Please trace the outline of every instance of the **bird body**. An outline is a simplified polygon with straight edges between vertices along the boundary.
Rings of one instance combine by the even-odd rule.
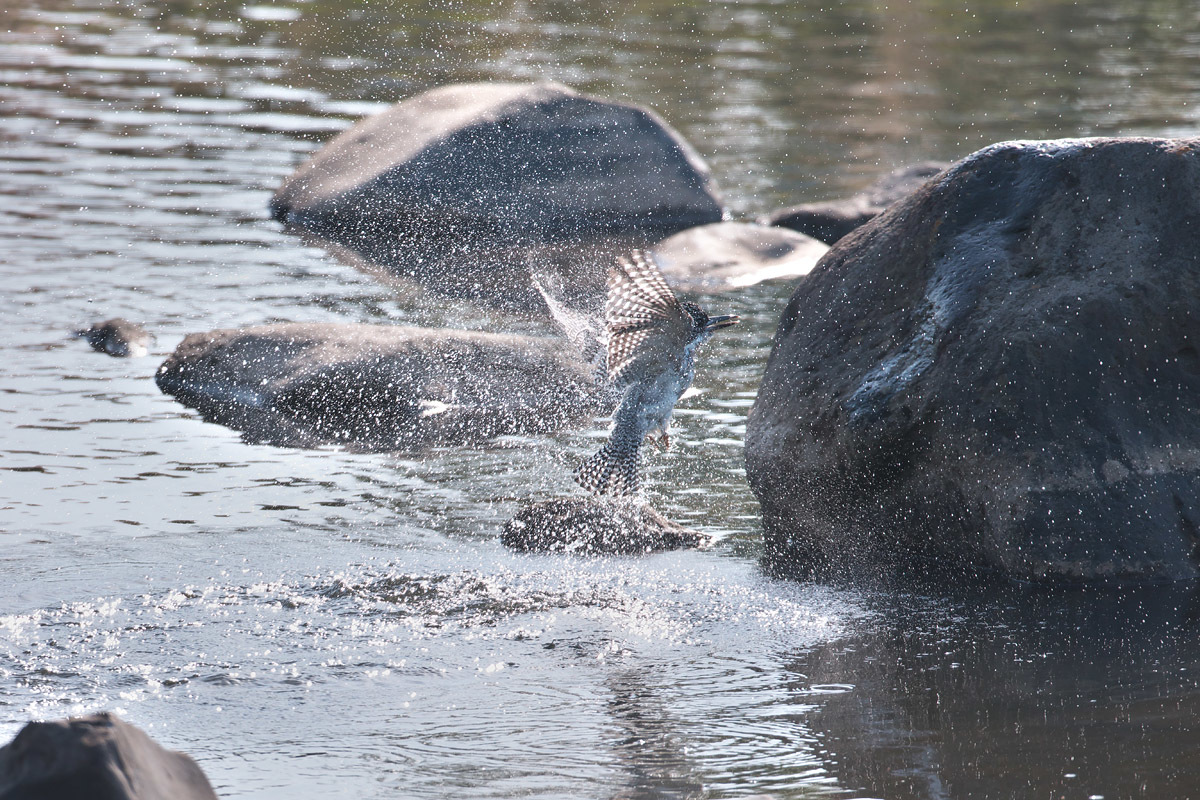
[[[644,440],[657,434],[664,445],[669,445],[668,430],[674,407],[693,380],[696,351],[716,330],[739,322],[738,316],[710,316],[694,304],[677,300],[653,260],[645,253],[635,250],[630,256],[619,259],[610,270],[605,312],[607,376],[610,382],[621,393],[608,443],[576,469],[575,478],[584,488],[597,494],[620,495],[636,494],[639,484],[639,455]]]

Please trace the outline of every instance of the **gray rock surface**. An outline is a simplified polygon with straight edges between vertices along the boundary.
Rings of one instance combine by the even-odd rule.
[[[329,142],[283,183],[270,202],[273,217],[355,251],[359,255],[390,270],[431,281],[448,294],[517,305],[510,296],[515,288],[528,288],[526,258],[539,256],[540,246],[632,236],[623,246],[647,244],[681,229],[722,219],[723,207],[707,167],[693,149],[654,113],[641,107],[584,96],[559,83],[464,83],[430,90],[361,121]],[[605,267],[582,257],[569,266],[602,285]],[[532,309],[536,297],[518,292],[516,297]]]
[[[697,547],[710,543],[706,535],[673,522],[641,500],[591,497],[578,498],[570,497],[523,504],[515,517],[506,524],[501,539],[506,546],[519,551],[546,551],[582,554],[636,555],[659,551]]]
[[[785,228],[734,222],[720,222],[688,229],[673,235],[655,245],[653,249],[659,264],[673,287],[686,292],[714,292],[738,289],[768,280],[797,278],[807,275],[829,248],[823,242]]]
[[[950,165],[943,162],[924,162],[895,170],[882,178],[862,193],[845,199],[801,204],[778,210],[763,217],[760,221],[766,225],[778,226],[794,230],[830,244],[834,243],[858,227],[871,220],[893,203],[906,197]]]
[[[216,800],[216,796],[203,772],[188,755],[164,749],[139,729],[108,713],[51,722],[32,722],[26,725],[9,744],[0,749],[0,800],[203,800]]]
[[[249,441],[301,447],[335,444],[362,451],[411,450],[433,445],[478,444],[498,435],[542,433],[587,420],[604,411],[602,398],[586,369],[560,340],[476,332],[351,324],[278,324],[235,330],[220,330],[188,336],[160,368],[155,378],[160,388],[207,419],[244,432]]]
[[[94,350],[116,357],[141,357],[147,355],[152,338],[140,325],[121,318],[113,318],[102,322],[95,323],[88,328],[75,331],[75,335],[86,340]]]
[[[747,429],[747,475],[761,503],[771,562],[784,568],[842,572],[990,572],[1036,581],[1165,580],[1196,578],[1200,534],[1200,265],[1200,140],[1092,139],[997,144],[975,154],[836,245],[796,290],[785,311]]]

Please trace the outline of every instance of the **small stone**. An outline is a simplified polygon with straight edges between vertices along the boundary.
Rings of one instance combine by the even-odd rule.
[[[114,318],[101,322],[95,323],[88,328],[75,331],[75,336],[85,339],[94,350],[116,357],[142,357],[148,355],[151,337],[142,326],[121,318]]]
[[[506,524],[501,539],[503,544],[515,550],[526,551],[561,552],[594,555],[635,555],[660,551],[701,547],[711,542],[707,535],[685,527],[668,519],[641,500],[592,497],[577,498],[571,497],[524,503],[514,518]]]
[[[911,194],[931,178],[940,173],[951,165],[941,162],[924,162],[899,169],[883,177],[861,194],[845,199],[801,204],[778,210],[762,217],[760,221],[765,225],[778,226],[798,231],[831,245],[878,215],[889,206]]]

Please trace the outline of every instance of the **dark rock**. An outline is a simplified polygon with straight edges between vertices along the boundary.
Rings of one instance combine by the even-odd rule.
[[[524,504],[513,519],[506,524],[500,541],[507,546],[518,551],[545,551],[593,554],[635,555],[658,551],[698,547],[709,543],[709,537],[667,519],[643,501],[594,497],[578,498],[571,497]]]
[[[188,336],[158,370],[156,380],[160,388],[207,419],[243,431],[249,441],[304,447],[335,444],[362,451],[409,450],[434,445],[478,444],[498,435],[543,433],[588,420],[606,410],[586,366],[571,357],[559,340],[475,332],[348,324],[279,324],[235,330],[220,330]]]
[[[541,244],[633,235],[641,245],[687,227],[721,220],[724,211],[705,163],[677,133],[648,109],[587,97],[557,83],[483,83],[445,86],[411,98],[378,115],[363,120],[328,143],[284,182],[270,203],[274,218],[352,249],[369,260],[407,275],[470,287],[483,299],[491,299],[490,283],[515,273],[523,281],[527,250]],[[597,272],[602,283],[605,269],[581,260],[573,267]]]
[[[735,222],[722,222],[688,229],[663,240],[653,248],[659,264],[673,286],[685,292],[710,292],[736,289],[775,279],[793,279],[808,274],[828,249],[828,245],[809,237],[783,228]]]
[[[95,323],[88,328],[75,331],[75,336],[84,338],[94,350],[116,357],[141,357],[147,355],[152,338],[141,326],[121,318],[114,318],[106,321]]]
[[[931,178],[950,166],[942,162],[924,162],[897,170],[883,177],[861,194],[846,199],[803,204],[781,209],[764,216],[760,221],[766,225],[778,226],[794,230],[830,244],[834,243],[858,227],[871,220],[892,204],[908,196]]]
[[[194,800],[215,800],[216,796],[203,772],[188,755],[164,749],[139,729],[108,713],[51,722],[32,722],[26,725],[9,744],[0,749],[0,800]]]
[[[564,85],[549,83],[462,83],[431,90],[366,119],[336,137],[284,182],[270,202],[273,216],[319,232],[349,230],[376,237],[408,233],[456,239],[480,233],[501,241],[552,240],[566,236],[635,230],[676,230],[721,219],[723,211],[707,168],[692,148],[651,110],[580,95]]]
[[[1000,144],[981,150],[838,244],[797,288],[784,314],[747,429],[747,475],[762,505],[768,551],[774,564],[806,570],[984,572],[1044,581],[1165,580],[1196,578],[1200,518],[1200,327],[1200,140],[1095,139]]]

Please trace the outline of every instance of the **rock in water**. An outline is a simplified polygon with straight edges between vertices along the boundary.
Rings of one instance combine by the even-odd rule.
[[[152,338],[141,326],[121,318],[115,318],[93,324],[88,328],[75,331],[75,335],[85,339],[94,350],[116,357],[141,357],[147,355]]]
[[[584,96],[559,83],[465,83],[438,88],[408,99],[382,113],[363,120],[328,143],[283,183],[269,204],[274,218],[350,248],[373,263],[443,284],[453,280],[463,287],[482,286],[476,293],[486,300],[490,283],[512,284],[505,273],[517,271],[528,286],[524,271],[526,250],[542,244],[639,233],[657,239],[684,228],[721,220],[724,210],[707,166],[681,136],[645,108]],[[591,264],[601,285],[605,273]]]
[[[220,330],[188,336],[160,368],[155,378],[160,388],[207,419],[243,431],[249,441],[301,447],[335,444],[362,451],[409,450],[435,445],[479,444],[499,435],[541,433],[588,421],[604,411],[602,394],[590,377],[589,368],[567,353],[560,340],[476,332],[351,324],[276,324],[236,330]]]
[[[1014,578],[1043,581],[1195,579],[1200,535],[1200,255],[1200,141],[1133,138],[1002,143],[978,152],[836,245],[794,293],[782,319],[747,430],[747,476],[762,505],[768,554],[776,565],[804,570],[998,572]]]
[[[847,199],[802,204],[778,210],[761,218],[763,224],[792,229],[827,243],[832,244],[879,214],[892,204],[908,196],[927,181],[947,168],[949,164],[941,162],[925,162],[899,169],[883,177],[864,192]]]
[[[515,517],[506,524],[500,541],[507,546],[518,551],[546,551],[591,554],[635,555],[658,551],[698,547],[709,543],[708,536],[667,519],[642,500],[588,497],[584,498],[560,498],[523,505]]]
[[[688,229],[663,240],[653,248],[663,272],[674,288],[691,293],[734,290],[769,280],[798,278],[807,275],[829,248],[823,242],[785,228],[734,222],[720,222]]]
[[[139,729],[108,713],[51,722],[33,722],[26,725],[9,744],[0,749],[0,800],[78,800],[83,797],[101,800],[216,800],[216,796],[203,772],[188,755],[164,749]]]

